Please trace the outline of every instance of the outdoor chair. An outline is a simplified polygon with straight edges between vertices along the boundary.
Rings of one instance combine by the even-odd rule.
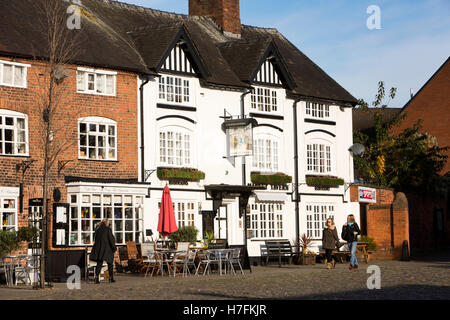
[[[147,243],[142,243],[141,246],[141,257],[144,259],[149,259],[154,258],[155,250],[155,244],[154,242],[151,242]]]
[[[31,278],[29,273],[28,262],[28,257],[26,256],[22,256],[17,258],[14,269],[15,277],[15,285],[17,285],[19,280],[20,281],[27,285],[31,282]]]
[[[194,270],[196,270],[196,266],[195,262],[197,254],[196,251],[189,251],[187,255],[185,257],[183,267],[183,276],[186,276],[187,274],[191,275],[190,267],[193,267]]]
[[[141,272],[142,268],[144,267],[143,262],[144,259],[140,255],[136,245],[136,242],[132,241],[126,243],[128,258],[128,265],[130,272]]]
[[[10,285],[10,281],[12,280],[10,276],[10,267],[8,262],[3,258],[2,257],[0,264],[0,274],[4,273],[5,277],[6,284],[9,286]]]
[[[228,261],[231,269],[234,275],[236,275],[234,265],[238,265],[240,269],[242,274],[244,274],[244,272],[241,263],[240,254],[241,250],[238,248],[234,248],[230,253],[230,255]]]
[[[210,251],[206,251],[204,259],[202,259],[197,267],[196,274],[197,276],[198,274],[198,272],[201,265],[204,265],[204,270],[203,275],[205,275],[207,271],[209,275],[211,270],[211,265],[215,265],[219,266],[219,262],[220,263],[218,254],[214,254],[216,253]]]
[[[164,267],[165,265],[170,276],[170,267],[168,259],[167,259],[163,253],[159,252],[155,252],[154,259],[150,259],[147,261],[148,263],[145,277],[146,276],[150,268],[152,268],[152,272],[151,275],[152,277],[156,270],[156,274],[160,273],[163,277],[164,273]]]
[[[176,246],[176,250],[178,251],[182,251],[186,252],[186,254],[189,252],[190,244],[189,242],[178,242]]]
[[[181,252],[183,253],[179,253],[174,256],[171,262],[171,266],[175,277],[177,273],[179,268],[182,268],[184,272],[184,267],[186,256],[187,258],[187,253],[185,252]],[[177,266],[178,263],[178,268]]]

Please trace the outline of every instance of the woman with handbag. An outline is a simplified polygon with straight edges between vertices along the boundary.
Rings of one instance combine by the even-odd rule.
[[[354,215],[348,215],[347,221],[343,227],[341,236],[343,240],[347,241],[349,250],[351,252],[351,256],[349,270],[358,269],[358,262],[356,256],[356,249],[358,241],[358,236],[361,232],[359,227],[355,220]]]
[[[332,256],[332,251],[339,247],[339,240],[336,227],[334,222],[332,218],[328,218],[325,226],[323,231],[322,244],[323,249],[325,249],[325,254],[327,261],[327,269],[331,269],[331,267],[335,268],[336,261],[333,255]]]

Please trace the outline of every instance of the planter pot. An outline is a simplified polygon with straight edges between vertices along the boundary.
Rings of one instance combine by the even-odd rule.
[[[315,265],[316,261],[316,255],[312,255],[308,254],[309,255],[301,256],[300,257],[300,261],[302,265]]]

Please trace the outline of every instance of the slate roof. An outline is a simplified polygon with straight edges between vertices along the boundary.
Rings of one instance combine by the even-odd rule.
[[[242,89],[249,87],[250,76],[265,52],[269,44],[273,44],[279,54],[292,82],[293,87],[289,93],[298,96],[331,100],[353,105],[357,102],[355,98],[330,77],[276,30],[242,25],[242,39],[238,40],[225,36],[213,20],[209,18],[165,12],[110,0],[82,0],[84,15],[82,21],[82,49],[74,62],[90,65],[129,70],[138,73],[154,74],[164,54],[181,28],[187,33],[198,56],[207,71],[201,80],[203,86],[224,86]],[[29,7],[17,5],[29,0],[0,0],[0,11],[2,15],[0,22],[0,30],[8,30],[0,34],[0,54],[31,56],[35,56],[37,51],[44,57],[42,45],[45,41],[33,24],[23,22],[35,20],[36,12]]]
[[[403,110],[400,108],[383,108],[385,109],[376,108],[378,109],[370,108],[367,110],[363,110],[359,108],[355,108],[357,109],[353,109],[353,130],[364,131],[370,129],[374,127],[374,121],[373,119],[375,112],[383,112],[383,118],[385,123],[393,119],[395,115],[401,112]]]

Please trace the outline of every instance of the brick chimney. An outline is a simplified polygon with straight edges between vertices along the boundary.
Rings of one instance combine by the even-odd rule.
[[[241,37],[241,28],[240,11],[239,0],[189,0],[189,14],[191,15],[211,17],[222,29],[224,34],[228,36],[239,38]]]

